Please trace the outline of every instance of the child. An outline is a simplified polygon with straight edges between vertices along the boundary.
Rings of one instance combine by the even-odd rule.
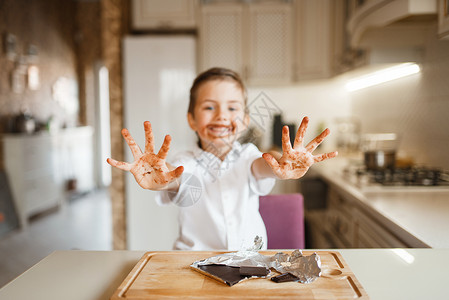
[[[145,152],[143,153],[127,130],[123,129],[122,134],[130,148],[135,160],[131,163],[121,162],[108,158],[108,163],[113,166],[132,173],[140,186],[145,189],[160,191],[157,201],[161,204],[176,203],[180,208],[179,219],[180,233],[173,248],[180,250],[237,250],[251,247],[255,236],[261,236],[266,245],[267,239],[266,230],[259,212],[259,196],[268,194],[273,187],[276,179],[296,179],[302,177],[313,164],[336,156],[338,152],[333,152],[314,156],[312,153],[330,132],[327,128],[304,148],[303,139],[309,121],[307,117],[302,120],[292,148],[287,125],[282,129],[282,155],[262,154],[253,143],[241,145],[237,140],[248,125],[250,120],[246,107],[247,95],[245,87],[238,74],[230,70],[221,68],[212,68],[200,74],[194,81],[190,91],[190,102],[187,116],[189,125],[199,138],[198,145],[195,149],[178,154],[174,162],[174,166],[165,161],[172,138],[167,134],[159,152],[155,155],[153,136],[150,122],[144,122],[145,136]]]

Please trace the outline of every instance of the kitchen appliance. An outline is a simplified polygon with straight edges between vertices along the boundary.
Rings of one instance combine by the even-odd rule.
[[[145,142],[143,123],[147,120],[151,122],[155,141],[155,151],[159,151],[165,135],[170,133],[172,140],[167,160],[169,163],[174,154],[184,149],[192,149],[197,137],[189,127],[187,121],[187,113],[190,87],[196,75],[196,52],[195,47],[196,41],[194,35],[158,36],[141,35],[124,37],[124,127],[128,129],[142,150]],[[174,242],[178,235],[177,206],[173,205],[161,207],[155,201],[156,192],[142,189],[135,181],[133,176],[127,171],[125,180],[127,224],[127,248],[131,250],[144,249],[171,250]],[[125,142],[125,161],[134,161],[133,156]],[[120,135],[120,132],[111,132],[115,135]]]
[[[31,114],[25,112],[20,114],[15,117],[15,122],[14,126],[15,128],[14,132],[21,133],[25,133],[30,134],[34,132],[36,128],[36,122],[34,118]]]
[[[398,139],[396,133],[380,133],[378,134],[366,134],[362,136],[361,144],[361,148],[364,154],[364,159],[365,167],[369,170],[376,170],[395,169],[396,154],[396,150],[398,145]]]
[[[278,114],[274,116],[274,119],[272,127],[272,145],[273,147],[278,149],[282,149],[282,129],[285,125],[288,126],[290,134],[290,141],[291,145],[294,145],[295,134],[297,129],[295,124],[289,124],[285,123],[282,119],[282,114]]]
[[[377,192],[381,190],[378,188],[386,188],[383,190],[391,190],[391,188],[410,190],[412,187],[419,188],[449,188],[449,171],[436,168],[418,166],[399,168],[368,169],[364,166],[357,165],[353,166],[347,166],[343,172],[345,178],[353,184],[367,192],[370,188],[374,188]]]

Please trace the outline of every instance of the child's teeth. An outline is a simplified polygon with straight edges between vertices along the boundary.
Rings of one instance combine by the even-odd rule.
[[[229,130],[229,128],[225,127],[210,127],[211,131],[219,135],[224,135],[228,134]]]

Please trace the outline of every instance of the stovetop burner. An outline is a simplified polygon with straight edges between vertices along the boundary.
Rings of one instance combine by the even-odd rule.
[[[422,167],[415,167],[401,168],[377,170],[368,170],[363,167],[354,168],[347,168],[344,172],[352,178],[352,181],[356,181],[357,185],[369,186],[370,185],[393,186],[449,186],[449,171],[444,171],[439,169]]]
[[[366,171],[371,180],[371,182],[379,183],[383,185],[388,185],[421,186],[435,186],[439,185],[448,184],[447,178],[448,174],[444,173],[440,170],[423,168],[404,168],[406,169],[398,168],[394,169],[390,169],[371,171]]]

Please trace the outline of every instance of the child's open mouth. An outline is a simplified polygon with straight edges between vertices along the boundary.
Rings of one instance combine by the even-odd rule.
[[[223,125],[212,125],[207,127],[209,134],[216,137],[226,137],[233,133],[233,129],[231,125],[227,126]]]

